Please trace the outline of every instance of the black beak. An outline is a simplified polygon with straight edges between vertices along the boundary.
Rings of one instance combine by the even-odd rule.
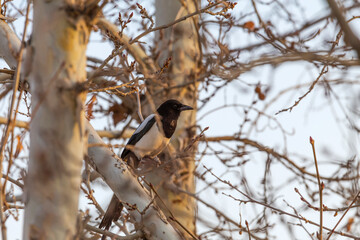
[[[193,108],[189,106],[185,105],[183,105],[180,107],[180,111],[193,110]]]

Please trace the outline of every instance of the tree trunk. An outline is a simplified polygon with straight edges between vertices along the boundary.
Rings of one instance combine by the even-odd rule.
[[[32,116],[30,130],[30,159],[29,168],[26,180],[25,205],[24,239],[72,239],[76,233],[76,222],[78,210],[79,187],[81,180],[81,170],[84,151],[84,122],[83,105],[86,95],[77,91],[77,85],[86,80],[86,48],[89,37],[90,29],[85,20],[81,15],[77,5],[66,5],[67,1],[39,1],[34,1],[34,21],[32,39],[33,52],[30,79],[32,98]]]
[[[165,37],[160,43],[161,54],[160,61],[165,59],[168,55],[172,57],[168,82],[170,86],[190,83],[185,87],[165,92],[161,97],[155,96],[159,103],[165,99],[174,98],[179,100],[183,103],[194,107],[193,111],[184,112],[180,117],[178,123],[177,130],[172,138],[171,144],[177,150],[176,159],[173,154],[162,156],[162,166],[146,176],[148,180],[154,185],[162,201],[157,202],[167,216],[172,216],[185,227],[187,231],[178,225],[178,227],[183,233],[186,238],[193,239],[187,232],[196,233],[195,220],[196,204],[193,198],[181,191],[195,193],[195,182],[194,178],[195,164],[195,156],[196,146],[189,151],[184,152],[184,148],[188,145],[190,139],[195,135],[196,115],[197,85],[195,82],[199,67],[199,60],[200,54],[198,42],[198,34],[195,27],[197,20],[196,18],[190,18],[178,24],[171,29],[166,29],[163,35]],[[181,6],[178,1],[160,0],[156,0],[156,17],[158,26],[164,24],[171,22],[188,14],[194,12],[196,8],[193,0],[183,1],[187,6]]]

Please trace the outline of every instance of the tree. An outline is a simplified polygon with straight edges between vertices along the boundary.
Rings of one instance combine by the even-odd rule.
[[[359,132],[357,103],[359,88],[356,71],[359,65],[359,38],[356,34],[358,2],[350,0],[338,2],[330,0],[322,5],[282,1],[174,1],[158,0],[147,4],[133,1],[58,1],[35,1],[26,5],[1,2],[0,29],[0,55],[5,61],[0,72],[0,100],[7,109],[0,112],[3,132],[0,151],[1,181],[0,216],[3,239],[11,238],[13,231],[11,221],[25,215],[24,238],[66,239],[71,238],[88,239],[103,236],[121,239],[274,239],[291,238],[308,239],[359,238],[358,169],[359,161],[355,147]],[[175,98],[198,109],[180,119],[178,129],[169,146],[159,157],[160,165],[145,162],[135,171],[117,157],[125,142],[141,119],[154,111],[160,102],[169,98]],[[98,194],[104,182],[108,185],[125,207],[111,231],[102,231],[98,226],[106,203]],[[93,57],[92,53],[98,38],[103,49],[111,42],[110,54]],[[78,212],[79,193],[81,203],[85,197],[88,204],[82,203]],[[25,18],[23,31],[17,22]],[[105,118],[110,127],[98,123]],[[23,36],[20,41],[16,33]]]

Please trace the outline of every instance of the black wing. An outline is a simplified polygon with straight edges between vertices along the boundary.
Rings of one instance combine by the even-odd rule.
[[[149,131],[155,122],[156,120],[154,116],[149,116],[150,118],[149,120],[145,119],[139,126],[129,140],[124,149],[121,155],[121,158],[123,159],[132,151],[126,148],[127,145],[131,145],[133,146]]]

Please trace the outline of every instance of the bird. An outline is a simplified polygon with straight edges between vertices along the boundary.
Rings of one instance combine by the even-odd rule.
[[[137,168],[139,161],[144,158],[153,158],[163,151],[163,150],[168,144],[177,126],[177,122],[181,112],[189,110],[193,110],[193,107],[183,104],[177,100],[173,99],[169,99],[161,104],[157,109],[155,113],[148,116],[137,128],[128,141],[120,157],[133,168]],[[103,228],[108,231],[113,221],[117,221],[123,208],[123,205],[113,193],[113,195],[109,205],[99,226],[100,229]],[[104,234],[102,239],[106,239]]]

